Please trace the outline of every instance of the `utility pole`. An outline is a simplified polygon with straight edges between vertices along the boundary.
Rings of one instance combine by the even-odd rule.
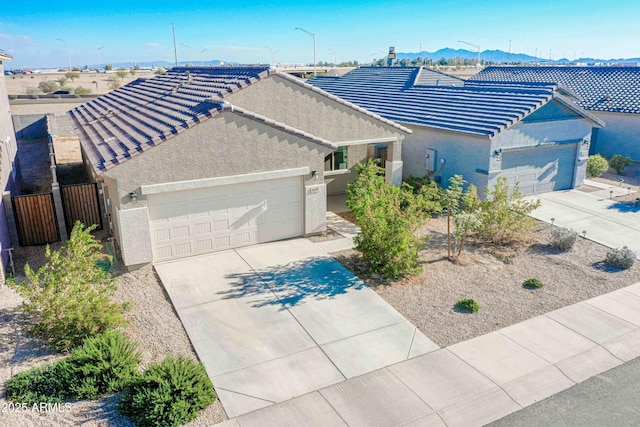
[[[178,64],[177,49],[176,40],[176,36],[175,25],[176,24],[172,23],[173,33],[174,51],[175,65],[177,68]]]
[[[58,40],[65,44],[68,61],[68,70],[70,73],[71,69],[71,66],[69,48],[68,43],[64,40],[60,38],[57,38],[57,41]]]
[[[478,59],[477,66],[480,67],[480,57],[481,53],[480,46],[464,41],[459,40],[459,41],[457,42],[466,44],[476,48],[478,51]]]
[[[314,77],[317,75],[316,70],[316,34],[299,27],[294,28],[303,32],[313,38],[313,61],[314,61],[313,65],[314,73]]]

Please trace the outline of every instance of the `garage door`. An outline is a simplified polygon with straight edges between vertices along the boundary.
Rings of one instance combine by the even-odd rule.
[[[299,236],[303,233],[302,177],[291,177],[271,180],[165,193],[149,196],[148,203],[154,257],[154,261],[161,261]]]
[[[511,188],[519,181],[521,190],[524,194],[534,194],[557,190],[568,189],[572,187],[577,147],[575,143],[566,145],[513,152],[502,153],[502,171],[501,175],[506,177]]]

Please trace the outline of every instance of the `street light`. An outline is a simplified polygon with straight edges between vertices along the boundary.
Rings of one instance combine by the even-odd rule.
[[[337,65],[336,52],[335,50],[329,49],[331,55],[332,53],[334,57],[334,61],[333,63],[335,67]]]
[[[68,43],[64,40],[60,38],[57,38],[57,40],[58,40],[65,44],[68,61],[68,71],[71,71],[71,66],[69,50]]]
[[[205,48],[201,50],[201,65],[204,66],[204,51],[205,53],[208,49],[209,48]]]
[[[294,28],[303,32],[313,38],[313,48],[314,52],[313,56],[314,62],[313,61],[314,74],[314,78],[316,75],[316,34],[310,32],[302,28],[298,27]]]
[[[275,54],[281,51],[279,50],[274,51],[273,49],[268,46],[263,46],[268,49],[269,49],[270,53],[270,65],[275,65]]]
[[[104,48],[104,46],[100,46],[96,51],[97,52],[98,64],[98,70],[101,66],[100,51],[100,50]]]
[[[478,61],[477,66],[480,66],[480,53],[481,55],[480,46],[464,41],[459,40],[458,43],[463,43],[476,48],[478,51]]]
[[[188,52],[188,65],[191,65],[190,48],[189,46],[183,43],[181,43],[181,46],[183,46],[187,48]]]

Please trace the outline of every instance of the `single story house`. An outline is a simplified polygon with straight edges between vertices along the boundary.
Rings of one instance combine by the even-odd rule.
[[[17,145],[10,107],[8,93],[5,81],[4,70],[4,64],[14,58],[0,50],[0,187],[3,193],[0,209],[0,283],[3,283],[6,276],[9,260],[9,248],[18,242],[12,242],[5,212],[5,206],[11,206],[11,203],[5,203],[5,199],[17,194],[17,187],[16,180],[17,168],[16,163]]]
[[[402,155],[404,176],[412,175],[420,177],[427,175],[446,186],[450,178],[456,174],[462,175],[468,183],[476,185],[480,190],[495,183],[498,177],[504,176],[512,186],[518,181],[522,191],[529,194],[580,187],[584,179],[592,129],[603,127],[603,122],[576,105],[568,92],[559,90],[558,85],[550,83],[511,84],[488,82],[468,82],[421,67],[361,67],[341,77],[319,77],[311,79],[309,83],[411,129],[412,133],[404,139]]]
[[[473,77],[471,81],[528,82],[537,82],[554,83],[575,93],[577,105],[591,113],[607,124],[602,128],[595,128],[591,143],[590,154],[598,153],[609,157],[618,154],[640,161],[640,67],[624,66],[593,67],[573,66],[545,66],[537,67],[502,66],[486,68]]]
[[[326,193],[344,192],[348,181],[355,176],[354,165],[381,150],[385,155],[388,182],[400,183],[402,172],[401,145],[409,129],[285,74],[262,67],[177,67],[164,74],[148,79],[140,79],[71,110],[67,115],[80,142],[85,164],[101,187],[107,219],[119,246],[124,264],[132,266],[321,232],[326,228]]]

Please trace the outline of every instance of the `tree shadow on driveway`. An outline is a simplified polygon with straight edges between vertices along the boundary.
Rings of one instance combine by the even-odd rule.
[[[261,307],[267,305],[283,305],[282,310],[304,303],[310,300],[326,300],[363,288],[365,284],[333,258],[320,257],[294,262],[282,267],[275,267],[248,273],[235,274],[226,276],[231,280],[231,289],[219,293],[223,299],[244,298],[251,298],[254,307]]]

